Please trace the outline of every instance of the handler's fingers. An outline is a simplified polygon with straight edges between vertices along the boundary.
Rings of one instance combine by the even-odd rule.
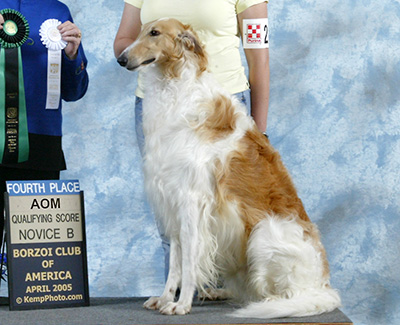
[[[74,41],[71,39],[66,39],[69,38],[74,37],[80,39],[82,36],[81,32],[77,26],[69,21],[66,21],[66,22],[58,26],[58,28],[64,40],[69,41]]]
[[[60,34],[62,35],[62,39],[68,42],[80,42],[80,41],[82,37],[81,32],[78,30],[73,33],[69,34],[63,33],[65,34]]]

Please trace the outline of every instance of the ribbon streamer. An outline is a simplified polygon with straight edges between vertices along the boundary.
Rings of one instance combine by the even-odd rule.
[[[39,32],[43,44],[48,50],[48,58],[47,81],[47,90],[46,109],[58,109],[59,105],[61,89],[61,51],[67,46],[67,42],[63,40],[57,27],[62,23],[56,19],[48,19],[42,23]]]
[[[27,21],[23,15],[17,11],[12,9],[4,9],[0,11],[4,19],[3,30],[0,30],[0,131],[0,163],[19,163],[28,160],[29,156],[29,141],[26,110],[25,93],[24,86],[21,51],[20,47],[26,41],[29,35],[29,26]]]

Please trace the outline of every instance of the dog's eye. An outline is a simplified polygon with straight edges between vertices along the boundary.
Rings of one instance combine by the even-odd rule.
[[[150,32],[150,36],[156,36],[160,35],[160,32],[156,30],[151,30]]]

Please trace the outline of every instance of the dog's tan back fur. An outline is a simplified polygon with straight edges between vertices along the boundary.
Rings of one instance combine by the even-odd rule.
[[[286,169],[283,165],[278,152],[274,150],[267,140],[260,132],[254,130],[246,133],[240,142],[241,149],[232,153],[221,171],[217,172],[218,186],[218,190],[219,196],[222,201],[235,201],[239,202],[246,228],[250,232],[259,221],[265,218],[266,213],[274,214],[281,217],[296,216],[305,221],[310,221],[298,196],[292,181]]]

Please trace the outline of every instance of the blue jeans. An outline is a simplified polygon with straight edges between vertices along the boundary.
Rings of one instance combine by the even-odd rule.
[[[137,139],[138,144],[141,155],[143,158],[145,141],[144,137],[142,116],[143,110],[143,99],[136,96],[135,107],[135,127]],[[169,260],[170,244],[168,239],[165,234],[165,231],[158,221],[157,224],[158,229],[162,242],[162,247],[164,252],[165,264],[165,279],[167,279],[169,267]],[[246,91],[234,94],[240,102],[242,102],[247,108],[249,115],[251,111],[250,90],[246,90]]]

